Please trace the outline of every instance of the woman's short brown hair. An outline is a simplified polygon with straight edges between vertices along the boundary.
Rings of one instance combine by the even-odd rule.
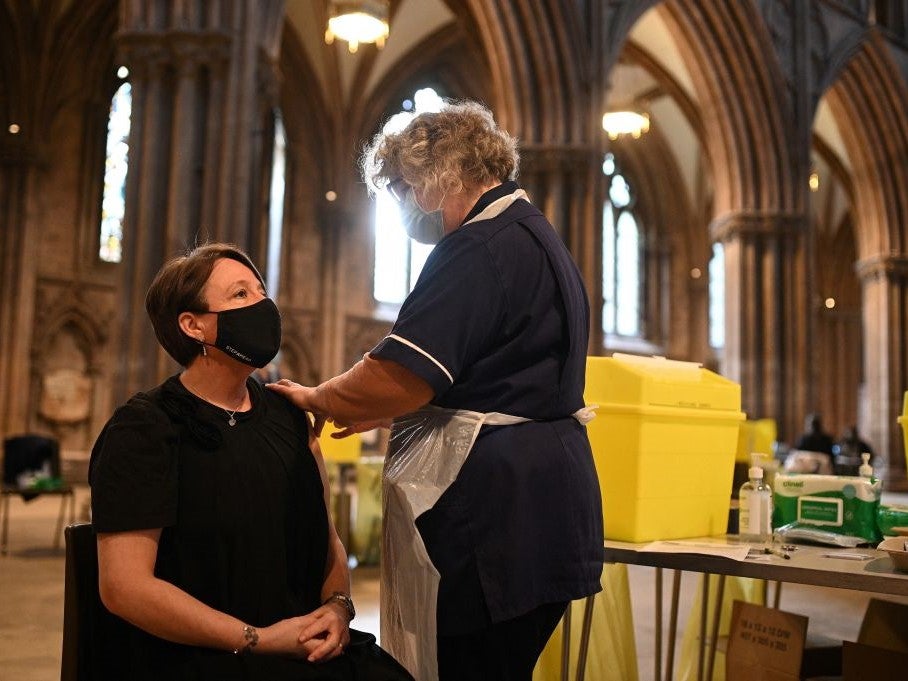
[[[199,312],[208,310],[203,295],[203,290],[217,261],[224,258],[232,259],[248,267],[264,286],[263,278],[247,254],[234,245],[223,243],[210,243],[194,249],[186,255],[177,257],[167,262],[157,274],[146,294],[145,306],[159,342],[172,358],[185,367],[202,351],[202,345],[182,332],[179,325],[179,316],[182,312],[191,311]]]
[[[457,194],[467,186],[473,187],[501,183],[516,176],[519,159],[516,139],[497,126],[490,110],[478,102],[465,101],[446,104],[439,112],[418,114],[400,133],[378,133],[364,153],[361,161],[363,177],[372,192],[382,188],[391,181],[401,177],[408,185],[421,189],[438,189],[447,194]]]

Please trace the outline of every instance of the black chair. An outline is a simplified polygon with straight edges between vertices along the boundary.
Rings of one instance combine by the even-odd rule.
[[[3,475],[1,491],[2,497],[2,535],[0,535],[0,554],[7,555],[10,509],[10,498],[14,495],[20,495],[27,501],[44,494],[59,495],[61,498],[60,509],[54,535],[54,550],[59,549],[67,501],[69,501],[70,522],[75,521],[75,496],[73,488],[69,483],[60,482],[60,455],[58,441],[52,438],[39,435],[27,434],[4,439]],[[52,481],[56,480],[59,484],[52,486],[48,485],[34,488],[21,486],[19,480],[21,474],[49,470]]]
[[[96,538],[90,523],[79,523],[67,526],[65,530],[66,548],[61,681],[123,681],[115,670],[124,668],[121,656],[126,654],[126,638],[131,625],[108,611],[101,602],[98,585],[98,571]]]

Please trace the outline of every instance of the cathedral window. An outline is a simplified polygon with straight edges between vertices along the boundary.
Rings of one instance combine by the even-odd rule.
[[[717,242],[712,245],[712,256],[709,263],[709,341],[711,348],[720,349],[725,346],[725,273],[724,248],[721,243]]]
[[[123,225],[125,214],[125,197],[128,160],[131,107],[131,85],[125,79],[128,75],[128,70],[121,66],[117,74],[124,81],[118,88],[112,98],[109,113],[108,122],[99,236],[99,256],[102,261],[116,263],[121,261],[122,251]]]
[[[633,210],[634,198],[632,190],[625,177],[620,173],[613,155],[609,153],[604,157],[603,172],[606,177],[607,195],[603,206],[602,247],[603,270],[602,285],[603,304],[602,317],[602,329],[607,336],[618,336],[630,338],[640,338],[642,331],[642,283],[643,279],[640,230]]]
[[[398,204],[386,191],[381,191],[376,195],[374,220],[375,230],[375,249],[373,295],[377,302],[386,304],[399,305],[412,290],[433,247],[413,241],[407,235],[401,222]],[[413,97],[403,102],[402,110],[390,118],[383,128],[384,133],[399,132],[419,113],[440,111],[444,101],[436,91],[430,88],[424,88],[417,91]]]
[[[266,278],[268,285],[269,293],[272,298],[277,298],[280,281],[280,257],[282,245],[286,173],[286,132],[280,111],[275,111],[274,118],[274,129],[271,176],[269,194],[267,263]]]

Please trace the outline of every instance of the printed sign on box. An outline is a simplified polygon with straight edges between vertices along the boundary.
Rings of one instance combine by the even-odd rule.
[[[733,605],[732,620],[726,656],[726,678],[738,681],[799,681],[808,621],[806,617],[736,600]]]

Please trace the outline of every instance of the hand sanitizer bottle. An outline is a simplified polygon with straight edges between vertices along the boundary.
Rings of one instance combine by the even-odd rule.
[[[739,533],[742,540],[756,542],[771,542],[772,538],[772,492],[770,487],[763,482],[763,469],[758,466],[753,466],[748,470],[749,480],[742,485],[739,492]]]
[[[867,452],[861,453],[862,464],[859,468],[859,476],[872,481],[873,479],[873,469],[869,462],[871,454]]]

